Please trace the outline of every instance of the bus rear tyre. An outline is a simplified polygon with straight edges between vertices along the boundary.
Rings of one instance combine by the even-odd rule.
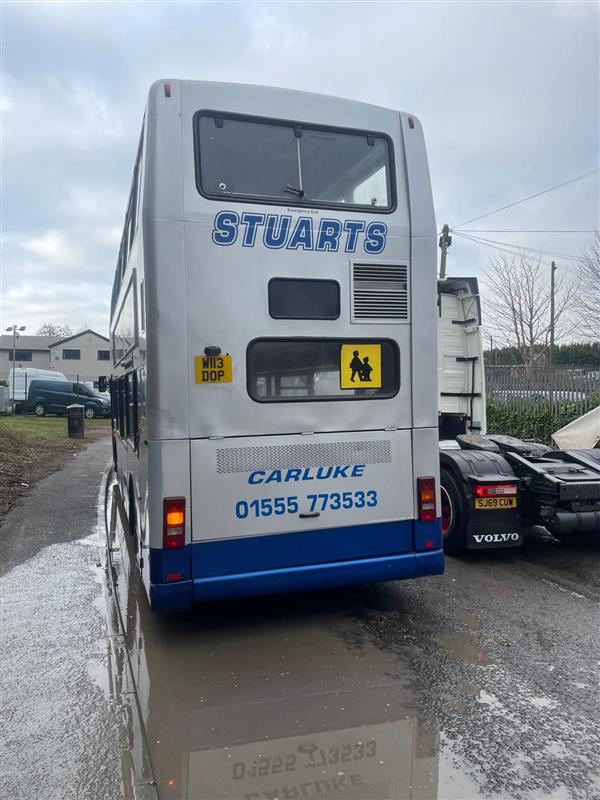
[[[45,407],[43,403],[37,403],[34,407],[34,412],[36,416],[41,417],[45,415],[46,411]]]
[[[447,554],[460,554],[466,550],[466,542],[464,497],[456,480],[449,470],[442,468],[440,477],[441,481],[442,538],[444,550]]]

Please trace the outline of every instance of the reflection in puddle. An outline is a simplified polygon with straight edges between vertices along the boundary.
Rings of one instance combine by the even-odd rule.
[[[135,573],[129,578],[130,543],[113,505],[109,528],[112,572],[124,633],[124,646],[120,647],[115,625],[113,670],[120,694],[127,694],[129,670],[136,690],[154,777],[160,798],[272,800],[300,800],[304,798],[418,800],[438,797],[438,730],[415,714],[412,694],[391,676],[398,668],[396,657],[369,644],[349,649],[336,631],[336,624],[343,625],[348,611],[339,593],[316,593],[199,607],[193,614],[162,618],[151,613]],[[131,722],[132,753],[146,748],[134,739],[143,735]],[[129,783],[140,786],[140,775],[132,762]]]

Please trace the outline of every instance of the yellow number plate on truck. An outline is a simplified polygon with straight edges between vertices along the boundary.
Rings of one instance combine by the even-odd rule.
[[[517,497],[496,497],[494,498],[475,498],[475,509],[482,510],[480,509],[489,510],[500,510],[517,507]]]
[[[194,360],[195,370],[195,382],[198,384],[221,383],[232,383],[232,358],[230,354],[216,356],[196,356]]]

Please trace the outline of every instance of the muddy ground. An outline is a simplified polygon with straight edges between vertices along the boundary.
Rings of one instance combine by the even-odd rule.
[[[110,422],[106,420],[86,421],[85,440],[71,439],[67,437],[67,423],[65,418],[55,417],[38,418],[33,415],[22,415],[0,418],[0,526],[4,515],[14,504],[18,498],[26,494],[39,480],[63,466],[72,456],[93,442],[108,436],[110,432]]]

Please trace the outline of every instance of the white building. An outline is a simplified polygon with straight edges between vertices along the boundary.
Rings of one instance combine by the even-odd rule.
[[[97,381],[99,376],[109,375],[112,369],[109,339],[89,329],[68,337],[44,336],[21,336],[17,337],[14,366],[25,368],[54,369],[65,374],[70,380]],[[0,378],[7,379],[9,370],[13,367],[13,336],[9,334],[0,337]]]

